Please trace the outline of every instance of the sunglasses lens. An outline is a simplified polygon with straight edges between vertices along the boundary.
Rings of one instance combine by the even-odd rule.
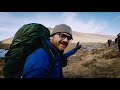
[[[67,37],[67,38],[69,41],[73,39],[71,37],[64,34],[61,34],[61,38],[64,39]]]
[[[57,33],[60,37],[61,39],[65,39],[67,36],[67,40],[72,41],[72,37],[70,36],[65,35],[67,34]]]
[[[69,39],[67,40],[72,40],[72,38],[70,37],[66,37]]]
[[[61,34],[61,38],[65,39],[67,36],[65,34]]]

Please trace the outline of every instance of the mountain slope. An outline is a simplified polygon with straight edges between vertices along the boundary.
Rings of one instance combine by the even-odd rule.
[[[67,78],[120,78],[120,54],[118,50],[117,44],[116,44],[113,42],[109,48],[107,44],[92,44],[92,45],[88,43],[87,44],[83,44],[81,49],[77,51],[74,55],[70,56],[70,58],[68,58],[68,63],[67,67],[65,67],[63,68],[64,72],[64,77]],[[67,51],[72,48],[75,47],[75,44],[70,44],[68,48],[67,47]]]
[[[95,43],[106,43],[108,39],[112,39],[114,41],[116,37],[117,36],[109,35],[95,34],[86,33],[78,32],[73,31],[73,41],[70,43],[77,43],[78,41],[82,43],[86,43],[90,42]],[[13,38],[9,38],[4,40],[1,42],[5,44],[10,44],[12,42]],[[50,32],[52,32],[52,28],[49,28]]]

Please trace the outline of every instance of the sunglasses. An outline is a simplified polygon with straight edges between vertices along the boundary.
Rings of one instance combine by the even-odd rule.
[[[72,37],[62,33],[57,33],[62,40],[66,38],[67,38],[68,41],[72,41],[74,39]]]

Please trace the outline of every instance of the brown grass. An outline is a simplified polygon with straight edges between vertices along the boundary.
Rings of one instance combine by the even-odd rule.
[[[4,44],[0,43],[0,49],[6,49],[10,47],[10,44]]]
[[[118,49],[116,45],[114,44],[113,43],[111,47],[106,46],[108,45],[106,44],[99,44],[101,43],[97,44],[92,43],[88,44],[90,43],[84,44],[86,43],[82,44],[82,48],[79,50],[73,55],[68,58],[68,64],[67,66],[63,68],[63,72],[64,78],[120,78],[120,52],[119,54]],[[3,70],[4,60],[2,59],[0,59],[0,78],[4,78],[2,74],[3,74],[2,68]],[[95,48],[90,51],[84,51],[84,48],[88,47],[92,47],[94,45],[100,45],[100,47],[99,48]],[[76,44],[72,43],[67,47],[66,51],[67,51],[75,47]],[[5,46],[4,48],[6,48]]]
[[[87,46],[88,47],[93,45],[91,44],[86,44],[85,46],[85,43],[79,51],[78,49],[78,51],[75,55],[71,56],[68,60],[70,60],[67,62],[69,62],[67,67],[63,68],[64,73],[64,77],[67,78],[119,78],[120,76],[120,53],[119,53],[115,44],[111,44],[113,45],[111,47],[107,47],[107,44],[100,44],[100,47],[98,48],[96,48],[90,51],[83,51],[83,48]],[[68,50],[74,47],[76,45],[71,45],[66,49]],[[81,60],[79,61],[75,60],[78,58]]]
[[[4,78],[3,74],[3,70],[4,60],[2,59],[0,59],[0,78]]]

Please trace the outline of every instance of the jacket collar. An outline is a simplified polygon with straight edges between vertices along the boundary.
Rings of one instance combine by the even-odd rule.
[[[50,50],[51,48],[51,50],[54,54],[59,56],[60,54],[60,56],[63,55],[63,52],[62,52],[58,49],[54,47],[50,41],[50,39],[49,38],[45,38],[45,42],[46,42],[49,48]]]

